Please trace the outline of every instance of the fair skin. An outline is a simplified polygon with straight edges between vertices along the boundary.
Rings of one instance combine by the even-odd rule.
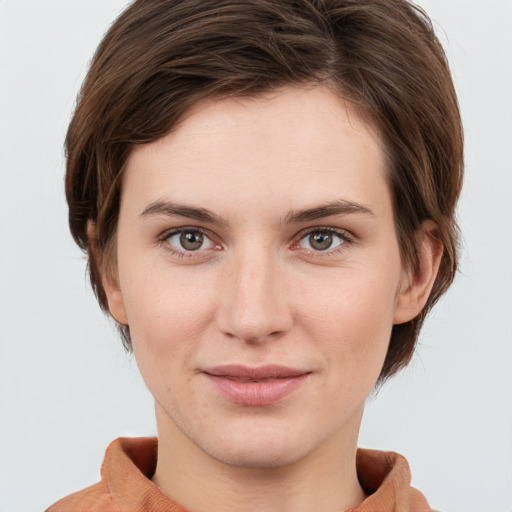
[[[420,269],[416,272],[405,271],[401,262],[386,174],[386,164],[379,135],[345,102],[324,87],[288,87],[260,97],[205,101],[195,106],[169,136],[132,150],[124,177],[117,240],[117,258],[114,275],[102,272],[110,310],[116,320],[129,326],[137,364],[155,400],[159,438],[158,462],[153,481],[179,504],[195,512],[256,511],[300,512],[342,510],[357,506],[365,497],[356,477],[355,452],[364,402],[380,374],[393,324],[411,320],[424,306],[436,274],[441,251],[428,232],[434,226],[427,222],[420,243]]]

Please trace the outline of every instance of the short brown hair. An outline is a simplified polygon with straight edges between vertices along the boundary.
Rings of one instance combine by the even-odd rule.
[[[409,363],[426,313],[450,285],[456,272],[458,233],[454,213],[461,186],[463,165],[463,138],[459,109],[446,57],[427,15],[417,6],[405,0],[136,0],[120,15],[100,43],[82,88],[66,139],[67,163],[66,186],[71,233],[80,247],[88,252],[90,279],[102,309],[109,309],[94,253],[97,249],[108,256],[115,244],[123,171],[133,145],[151,143],[167,134],[190,106],[204,99],[256,95],[287,85],[324,83],[366,114],[382,134],[389,160],[389,177],[397,233],[403,264],[414,270],[417,266],[417,235],[424,220],[431,219],[438,225],[434,235],[444,247],[440,269],[427,305],[419,316],[404,324],[394,326],[380,381]],[[132,348],[128,326],[119,326],[126,349]],[[95,224],[96,237],[88,237],[87,222]]]

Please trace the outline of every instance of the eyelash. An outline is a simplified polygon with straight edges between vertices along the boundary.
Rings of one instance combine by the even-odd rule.
[[[311,249],[307,250],[317,258],[327,258],[345,251],[355,240],[354,236],[346,230],[327,227],[316,227],[314,228],[309,228],[301,232],[298,236],[297,241],[292,244],[292,249],[296,250],[300,249],[299,244],[308,237],[316,233],[323,234],[333,235],[337,237],[341,240],[340,244],[331,249],[327,249],[323,251],[319,250],[316,251]]]
[[[299,233],[295,238],[295,240],[291,246],[292,250],[300,250],[299,244],[310,235],[317,233],[337,236],[342,241],[339,245],[332,249],[320,250],[316,251],[311,249],[307,250],[318,258],[328,257],[342,252],[347,249],[347,245],[351,245],[355,242],[355,238],[352,234],[345,230],[328,227],[316,227],[309,228]],[[188,232],[200,234],[210,241],[215,247],[220,247],[220,244],[216,243],[206,230],[199,228],[186,226],[166,231],[159,236],[158,243],[167,251],[173,255],[182,258],[188,258],[197,257],[204,249],[199,249],[195,251],[180,250],[175,248],[169,243],[169,239],[173,236]]]
[[[162,247],[173,255],[182,258],[188,258],[197,257],[203,250],[199,249],[195,251],[180,250],[174,247],[169,243],[169,239],[173,236],[188,232],[201,234],[206,239],[210,240],[214,246],[220,247],[220,244],[213,242],[212,238],[206,230],[194,227],[186,226],[185,227],[177,228],[166,231],[159,236],[158,241]]]

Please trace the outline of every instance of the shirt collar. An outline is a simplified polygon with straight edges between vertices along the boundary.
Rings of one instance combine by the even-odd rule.
[[[156,467],[158,442],[156,437],[144,437],[140,438],[118,438],[108,447],[102,469],[102,478],[107,486],[117,510],[147,512],[158,510],[169,512],[188,512],[184,508],[174,502],[157,487],[151,480]],[[397,453],[363,449],[358,449],[356,460],[358,476],[362,487],[369,496],[362,504],[348,512],[432,512],[427,502],[422,494],[410,486],[411,478],[409,467],[405,458]]]

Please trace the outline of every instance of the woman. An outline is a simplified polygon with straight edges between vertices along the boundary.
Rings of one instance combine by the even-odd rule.
[[[101,306],[112,315],[155,400],[158,439],[120,439],[108,449],[100,483],[56,503],[49,511],[94,510],[286,510],[430,511],[424,496],[411,487],[407,462],[397,454],[356,449],[364,402],[371,390],[409,363],[425,315],[452,282],[457,264],[457,234],[454,213],[462,179],[462,131],[456,97],[444,54],[425,13],[403,0],[325,1],[162,1],[135,1],[116,21],[100,45],[86,79],[67,135],[67,194],[72,235],[88,255],[91,281]]]

